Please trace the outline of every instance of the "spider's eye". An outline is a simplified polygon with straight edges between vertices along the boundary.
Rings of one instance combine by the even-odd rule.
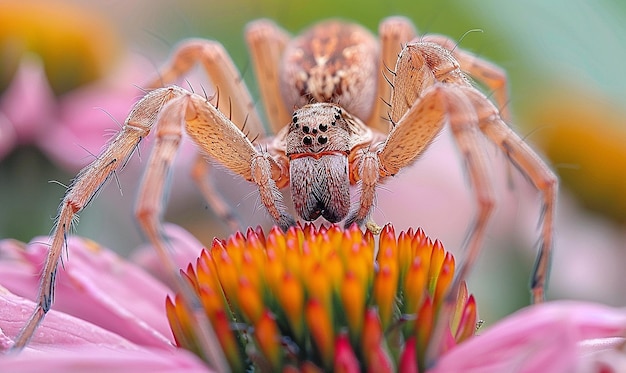
[[[321,132],[323,132],[327,131],[328,127],[328,125],[324,123],[319,124],[319,127],[318,127]]]
[[[307,134],[310,133],[310,129],[308,125],[307,127],[306,125],[302,127],[302,131]]]
[[[319,144],[323,144],[322,145],[327,143],[328,139],[328,137],[326,136],[319,136],[317,139]]]
[[[298,117],[294,114],[292,118],[292,122],[295,124],[297,123]]]
[[[302,141],[303,141],[304,146],[305,145],[312,145],[312,143],[313,141],[311,136],[305,136]]]

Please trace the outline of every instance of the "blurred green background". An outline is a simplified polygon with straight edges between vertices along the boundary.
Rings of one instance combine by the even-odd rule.
[[[578,255],[563,244],[557,245],[562,261],[555,260],[553,297],[576,297],[625,306],[624,277],[614,273],[625,260],[626,182],[626,77],[622,65],[626,58],[626,3],[620,0],[576,1],[561,0],[401,1],[286,1],[282,0],[178,1],[58,1],[0,1],[0,93],[8,88],[26,52],[40,57],[55,96],[60,100],[71,92],[104,78],[113,79],[117,67],[134,55],[150,68],[124,84],[140,86],[153,76],[178,41],[192,36],[218,40],[225,45],[256,98],[257,90],[242,34],[247,21],[268,16],[293,34],[321,18],[339,17],[357,21],[376,33],[379,20],[390,15],[405,15],[414,21],[420,33],[441,33],[457,40],[469,30],[483,30],[467,34],[459,45],[503,67],[509,76],[510,105],[517,130],[545,154],[562,180],[562,205],[570,206],[561,215],[583,213],[584,217],[558,228],[557,236],[588,230],[590,236],[598,235],[600,239],[559,241],[589,246],[603,259],[580,270],[566,258]],[[77,169],[61,168],[31,143],[16,144],[0,161],[0,238],[11,237],[26,241],[49,232],[64,189],[50,180],[68,184]],[[103,189],[99,198],[82,215],[76,232],[124,252],[143,242],[131,215],[138,174],[126,171],[119,175],[123,196],[113,182]],[[487,251],[474,275],[487,305],[480,308],[483,318],[495,319],[527,303],[527,280],[534,254],[505,249]],[[185,226],[207,244],[213,235],[225,235],[228,229],[216,220],[195,191],[189,190],[187,196],[173,196],[165,218]],[[570,277],[597,286],[579,293],[579,284],[567,288]],[[559,280],[558,272],[575,271]],[[614,268],[603,268],[603,263],[616,263]],[[95,101],[89,107],[103,106]],[[509,246],[524,246],[512,241]],[[118,128],[112,119],[111,128]]]

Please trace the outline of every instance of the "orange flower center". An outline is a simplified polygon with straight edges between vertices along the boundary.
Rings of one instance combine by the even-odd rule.
[[[344,230],[336,226],[317,228],[308,223],[303,227],[295,227],[284,233],[277,228],[272,229],[266,237],[260,228],[233,235],[227,241],[215,239],[210,250],[203,250],[195,265],[190,264],[183,274],[197,295],[215,331],[220,344],[233,371],[246,371],[252,367],[269,371],[404,371],[409,368],[424,370],[424,358],[443,298],[451,285],[455,265],[453,256],[445,251],[441,243],[428,238],[422,230],[401,232],[397,239],[391,224],[384,228],[377,242],[368,230],[365,234],[356,227]],[[475,301],[463,283],[457,296],[457,305],[445,337],[447,345],[453,346],[473,335],[477,318]],[[194,337],[194,328],[189,314],[179,294],[175,299],[166,299],[168,317],[177,345],[202,355]]]

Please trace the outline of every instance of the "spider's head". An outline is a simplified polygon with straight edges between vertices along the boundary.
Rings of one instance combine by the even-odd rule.
[[[323,103],[317,103],[302,107],[294,112],[286,140],[286,152],[287,156],[299,154],[303,156],[311,156],[315,157],[319,154],[327,152],[332,152],[348,154],[350,147],[349,141],[350,137],[349,126],[343,114],[343,110],[338,105]]]

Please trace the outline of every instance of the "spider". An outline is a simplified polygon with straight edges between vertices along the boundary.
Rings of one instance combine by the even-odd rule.
[[[278,226],[285,230],[297,222],[285,207],[280,190],[289,186],[297,216],[310,222],[321,216],[329,222],[355,223],[376,230],[377,226],[370,218],[378,185],[415,161],[426,149],[445,124],[449,125],[465,164],[477,203],[477,211],[465,243],[465,258],[457,275],[456,284],[467,275],[477,257],[494,203],[486,150],[480,146],[481,135],[491,140],[542,194],[540,246],[532,279],[532,298],[534,302],[543,301],[551,251],[558,179],[545,163],[508,125],[506,76],[500,68],[459,48],[450,38],[434,35],[417,37],[413,24],[406,18],[392,17],[381,21],[378,40],[362,26],[337,20],[323,21],[293,38],[271,21],[259,20],[247,25],[246,36],[272,136],[266,133],[252,98],[228,54],[218,42],[205,40],[187,40],[177,47],[170,61],[150,85],[153,89],[134,106],[120,131],[97,158],[77,175],[61,203],[48,257],[43,271],[36,309],[16,340],[14,349],[25,345],[51,306],[57,265],[73,220],[114,172],[123,166],[143,138],[153,132],[157,138],[139,190],[136,216],[148,239],[153,243],[165,265],[170,265],[167,246],[163,238],[160,218],[163,207],[164,183],[184,132],[197,144],[201,153],[257,186],[262,204]],[[183,76],[197,64],[202,65],[217,90],[210,99],[177,86],[164,86]],[[223,218],[235,225],[227,207],[210,185],[208,162],[200,156],[192,173],[208,201]],[[470,82],[472,77],[494,92],[493,102]],[[349,192],[350,184],[358,184],[360,191],[359,202],[351,206]],[[221,104],[219,97],[227,97],[229,105]]]

